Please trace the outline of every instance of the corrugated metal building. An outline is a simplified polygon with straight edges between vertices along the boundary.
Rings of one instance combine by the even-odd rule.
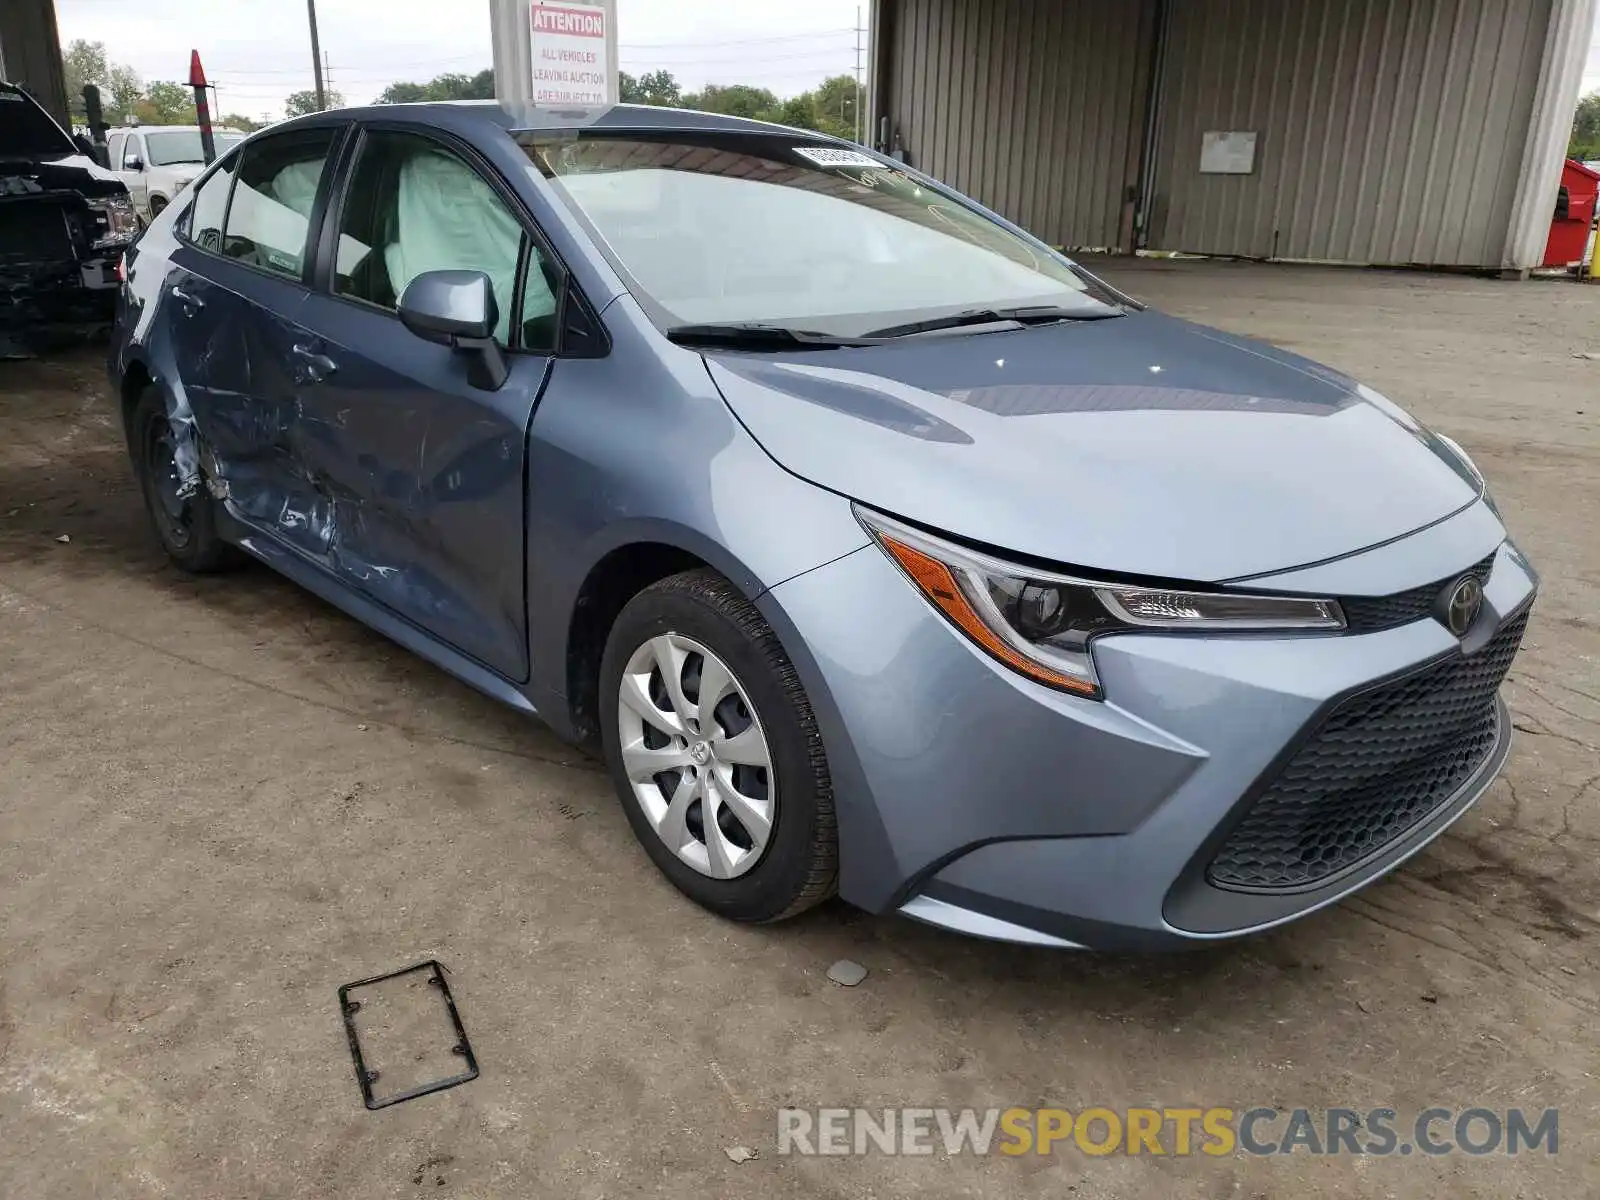
[[[873,7],[872,104],[881,149],[903,149],[912,165],[965,190],[1045,239],[1074,249],[1171,250],[1250,257],[1514,269],[1536,266],[1543,248],[1597,0],[877,0]]]
[[[65,82],[53,0],[0,0],[0,78],[28,89],[58,121],[64,125],[68,122]]]

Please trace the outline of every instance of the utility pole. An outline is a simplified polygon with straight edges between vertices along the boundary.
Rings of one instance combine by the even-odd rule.
[[[320,48],[316,13],[315,0],[307,0],[312,53],[315,75],[315,87],[318,110],[323,112],[327,108],[323,69],[323,60]]]
[[[861,72],[862,68],[862,9],[858,4],[856,26],[856,37],[854,126],[855,130],[854,140],[859,145],[862,140],[861,94],[862,90]]]

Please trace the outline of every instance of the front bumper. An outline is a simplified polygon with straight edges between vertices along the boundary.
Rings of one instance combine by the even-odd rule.
[[[1480,759],[1423,818],[1325,879],[1300,889],[1253,891],[1214,886],[1205,869],[1219,841],[1297,745],[1340,702],[1388,681],[1478,650],[1529,606],[1538,584],[1520,555],[1505,542],[1485,586],[1483,612],[1463,643],[1432,618],[1361,636],[1119,636],[1098,642],[1095,657],[1108,700],[1094,703],[1036,686],[972,648],[913,591],[874,545],[780,586],[761,601],[807,684],[830,756],[840,830],[842,896],[874,912],[892,910],[967,933],[1046,945],[1156,950],[1245,935],[1315,911],[1379,877],[1431,841],[1488,788],[1508,753],[1511,726],[1501,706]],[[1376,564],[1447,561],[1464,570],[1504,538],[1498,523],[1481,504],[1465,514],[1372,554]],[[1374,595],[1421,583],[1370,566]],[[1327,568],[1346,580],[1360,573],[1362,555]]]
[[[119,289],[117,266],[122,251],[110,251],[90,259],[37,262],[13,262],[0,264],[0,333],[19,334],[59,328],[102,325],[114,319]]]

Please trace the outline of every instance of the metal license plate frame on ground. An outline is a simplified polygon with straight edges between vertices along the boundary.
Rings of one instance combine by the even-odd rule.
[[[345,984],[338,989],[338,998],[357,1078],[367,1110],[377,1110],[463,1084],[479,1077],[480,1069],[446,979],[447,970],[438,960],[428,960],[410,967]],[[424,971],[432,971],[429,984],[438,989],[456,1036],[454,1051],[464,1059],[467,1068],[465,1072],[421,1085],[382,1099],[375,1098],[373,1084],[379,1079],[379,1072],[366,1066],[355,1019],[361,1008],[361,1001],[351,999],[350,992]]]

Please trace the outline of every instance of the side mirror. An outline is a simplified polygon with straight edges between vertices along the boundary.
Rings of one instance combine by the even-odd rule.
[[[141,172],[145,169],[145,163],[139,156],[135,155],[124,158],[122,170]]]
[[[497,391],[510,374],[503,351],[492,335],[498,323],[498,309],[490,278],[482,271],[438,270],[421,273],[408,283],[399,299],[398,311],[402,324],[417,337],[472,355],[468,382],[482,390]]]

